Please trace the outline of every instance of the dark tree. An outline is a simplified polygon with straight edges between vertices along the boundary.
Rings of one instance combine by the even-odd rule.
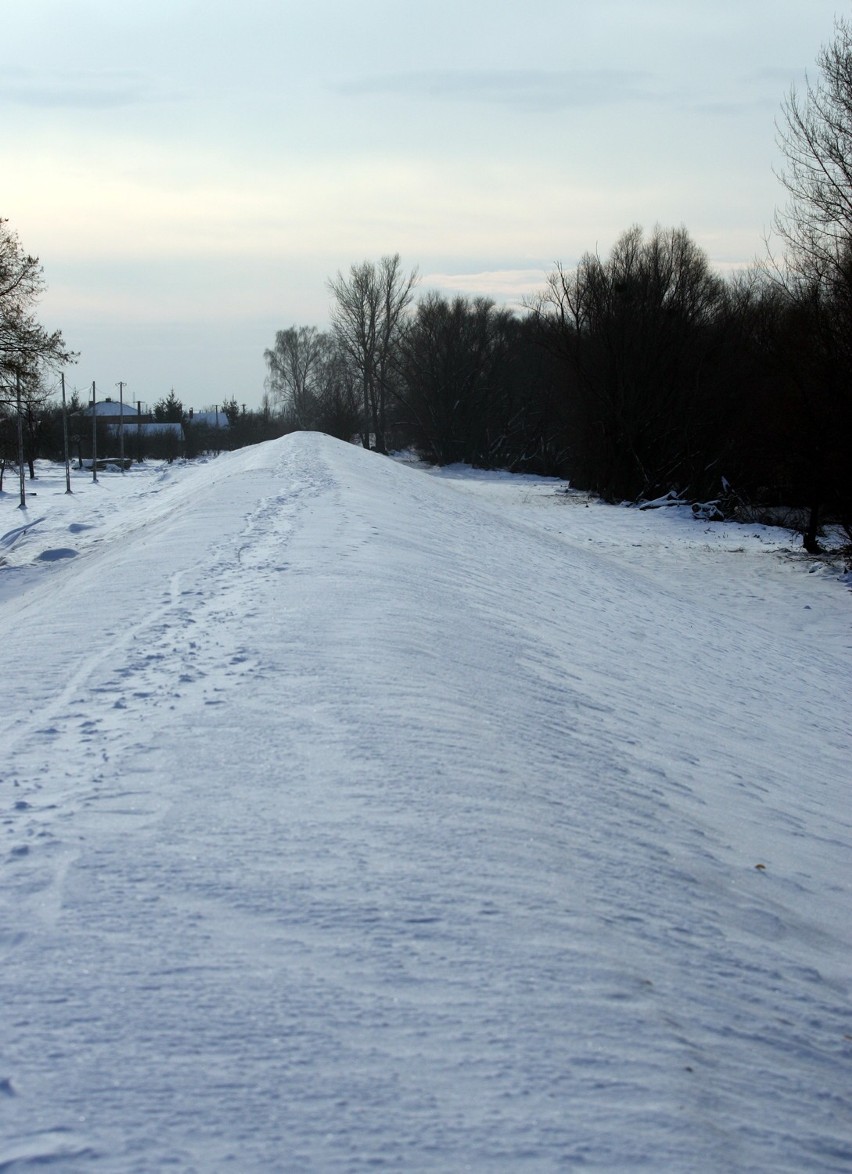
[[[403,316],[412,299],[417,277],[416,269],[407,274],[403,273],[399,254],[383,257],[378,264],[368,261],[351,266],[348,278],[339,273],[327,284],[334,298],[331,314],[334,335],[359,377],[364,415],[362,442],[368,449],[372,445],[380,452],[387,452],[388,403],[394,366],[394,352]]]
[[[776,213],[775,227],[786,247],[786,264],[807,279],[845,280],[852,223],[852,25],[844,19],[836,20],[834,41],[822,48],[816,60],[821,74],[816,82],[807,81],[804,95],[793,88],[784,103],[777,136],[786,164],[779,177],[789,195],[785,208]]]
[[[771,266],[785,296],[784,329],[776,338],[776,353],[788,376],[798,448],[810,506],[810,518],[803,540],[808,551],[817,552],[820,513],[827,507],[839,513],[846,525],[852,527],[852,473],[848,456],[852,448],[852,25],[842,18],[836,21],[834,39],[819,52],[819,80],[807,82],[804,95],[792,90],[784,104],[777,137],[786,161],[780,177],[788,193],[788,204],[776,214],[775,227],[785,249],[784,257]]]
[[[301,429],[314,428],[325,367],[330,360],[334,345],[331,336],[312,326],[293,327],[276,332],[274,347],[266,350],[264,356],[268,370],[266,385],[281,409]]]
[[[184,418],[184,410],[182,402],[176,395],[172,387],[168,396],[161,399],[154,406],[154,417],[157,422],[182,423]]]
[[[481,460],[488,443],[489,401],[494,390],[495,368],[504,347],[506,312],[496,310],[491,300],[456,297],[452,301],[432,292],[419,303],[415,314],[400,330],[397,395],[404,408],[404,420],[416,445],[428,458],[442,464],[465,460]]]
[[[707,461],[706,440],[719,383],[712,378],[720,346],[719,326],[725,304],[725,284],[711,272],[707,258],[684,229],[657,229],[648,237],[636,226],[624,233],[606,260],[587,253],[573,272],[559,268],[551,275],[546,292],[533,307],[543,337],[566,364],[565,386],[574,437],[576,479],[611,500],[654,496],[675,487],[703,492]]]
[[[233,395],[230,400],[224,402],[222,406],[222,410],[228,421],[229,426],[233,429],[237,427],[239,423],[241,415],[240,406]]]
[[[45,287],[42,267],[37,257],[25,253],[16,234],[8,226],[8,222],[0,217],[0,371],[5,383],[18,372],[37,373],[45,367],[53,367],[73,359],[60,332],[49,332],[36,321],[35,307]]]

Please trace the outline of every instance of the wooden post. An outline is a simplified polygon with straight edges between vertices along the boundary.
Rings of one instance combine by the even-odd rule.
[[[16,370],[17,409],[17,434],[20,492],[20,498],[19,509],[26,510],[26,497],[24,463],[23,431],[22,414],[22,399],[20,370]]]
[[[66,397],[65,378],[62,372],[61,377],[62,409],[64,450],[66,476],[66,494],[71,494],[70,461]]]
[[[125,471],[124,464],[124,443],[123,420],[123,392],[124,382],[118,382],[120,393],[119,437],[120,449],[120,464],[122,475]]]
[[[93,482],[97,483],[97,427],[96,396],[96,385],[93,380],[92,387],[92,398],[91,402],[93,423],[92,444],[92,478]]]

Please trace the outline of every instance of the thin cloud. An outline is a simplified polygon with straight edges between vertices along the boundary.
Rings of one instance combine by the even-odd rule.
[[[726,88],[724,95],[708,96],[701,100],[687,102],[698,113],[725,116],[739,116],[748,111],[759,111],[777,108],[789,92],[791,85],[805,80],[807,72],[803,69],[765,68],[740,75],[732,80]]]
[[[436,288],[469,295],[480,295],[509,300],[518,300],[539,290],[545,285],[547,270],[526,268],[479,271],[475,273],[453,274],[437,272],[425,274],[422,279],[423,288]]]
[[[145,104],[161,99],[148,80],[138,72],[115,70],[91,71],[71,71],[61,76],[53,76],[42,71],[20,68],[6,69],[0,75],[0,104],[44,108],[112,109]]]
[[[806,67],[791,67],[787,68],[781,67],[767,67],[752,71],[742,77],[744,82],[761,86],[768,86],[789,88],[790,82],[804,80],[807,73]]]
[[[543,71],[529,70],[461,71],[430,71],[381,75],[352,80],[337,87],[338,92],[348,97],[396,97],[422,100],[502,105],[533,110],[547,110],[611,105],[631,101],[652,101],[658,98],[653,75],[643,71],[598,69],[594,70]]]

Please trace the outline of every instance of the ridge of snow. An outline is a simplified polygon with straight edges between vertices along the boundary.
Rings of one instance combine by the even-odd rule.
[[[0,1168],[43,1162],[74,1170],[227,1169],[515,1169],[836,1170],[852,1164],[850,988],[849,595],[834,579],[779,556],[785,537],[761,527],[697,522],[678,510],[630,512],[555,493],[558,481],[413,468],[304,432],[199,464],[76,477],[73,497],[45,472],[32,508],[42,520],[5,548],[0,573],[0,632],[5,664],[0,795]],[[21,512],[2,496],[0,532],[21,528]]]

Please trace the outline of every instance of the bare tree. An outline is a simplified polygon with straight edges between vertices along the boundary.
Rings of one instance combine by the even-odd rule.
[[[583,466],[580,476],[589,486],[611,499],[655,496],[677,485],[684,490],[704,463],[700,455],[707,422],[709,381],[712,375],[718,335],[717,323],[726,298],[722,281],[711,272],[707,258],[684,229],[657,228],[648,237],[635,225],[620,236],[608,258],[586,253],[574,271],[555,270],[542,297],[530,307],[539,319],[543,336],[566,363],[572,415]]]
[[[265,351],[264,356],[268,370],[266,385],[285,413],[291,416],[298,428],[312,428],[324,368],[328,362],[333,345],[330,336],[313,326],[292,327],[276,332],[274,347]]]
[[[819,77],[814,83],[808,78],[803,95],[792,89],[783,105],[777,136],[786,164],[779,177],[789,195],[786,206],[775,215],[775,229],[786,250],[782,261],[771,258],[769,268],[788,301],[784,330],[778,336],[776,351],[797,391],[796,421],[802,460],[808,469],[810,516],[803,538],[807,550],[817,553],[820,512],[829,505],[852,526],[852,478],[847,465],[852,439],[852,174],[852,23],[839,17],[835,22],[834,37],[818,54]]]
[[[398,361],[401,382],[395,393],[407,413],[407,424],[417,447],[440,465],[462,460],[486,461],[500,391],[499,369],[503,366],[510,343],[511,312],[498,309],[489,298],[466,299],[458,295],[451,301],[434,292],[420,300],[415,314],[407,320],[401,332]]]
[[[789,194],[786,207],[775,214],[775,227],[786,248],[788,265],[798,274],[808,279],[833,280],[847,264],[852,230],[852,25],[841,17],[835,21],[834,41],[822,48],[817,59],[821,77],[814,83],[808,78],[803,96],[793,87],[783,105],[781,122],[777,126],[777,141],[787,163],[779,178]]]
[[[42,268],[37,257],[25,253],[15,232],[8,228],[8,220],[0,219],[0,373],[7,375],[14,373],[36,372],[45,366],[53,366],[72,359],[60,332],[49,332],[36,321],[34,310],[45,286]]]
[[[418,279],[416,268],[406,275],[402,269],[399,254],[383,257],[378,264],[368,261],[352,265],[347,278],[340,273],[327,284],[334,298],[331,314],[332,326],[336,339],[356,369],[360,378],[364,418],[362,442],[369,449],[371,432],[376,451],[387,452],[387,405],[393,366],[393,352],[403,314],[412,301],[414,287]]]
[[[359,399],[358,377],[349,358],[339,345],[330,340],[329,349],[319,370],[314,397],[315,413],[311,427],[342,440],[351,441],[358,432],[361,418]]]

